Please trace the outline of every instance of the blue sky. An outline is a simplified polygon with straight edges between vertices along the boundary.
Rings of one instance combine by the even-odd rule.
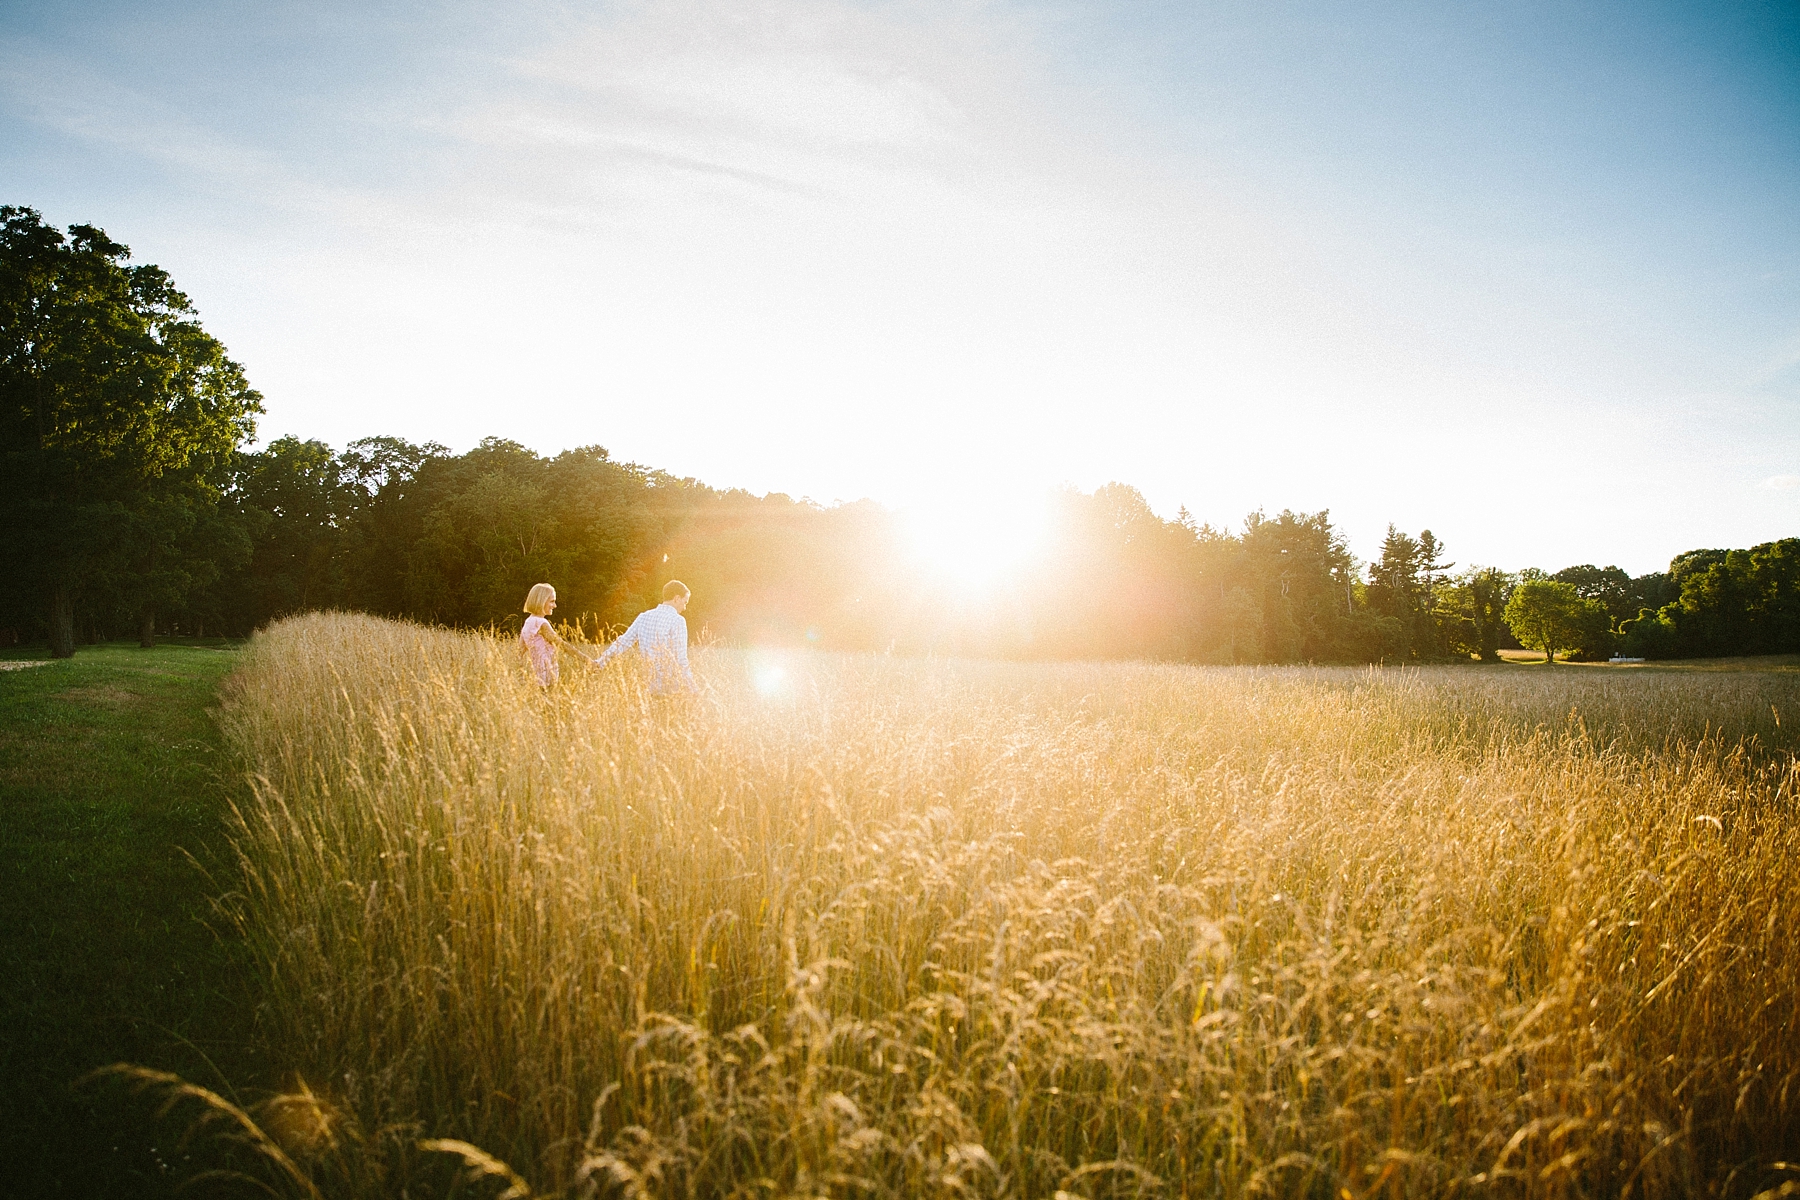
[[[36,4],[14,0],[0,20],[0,192],[59,223],[94,222],[172,272],[268,398],[264,432],[345,440],[383,432],[463,447],[494,433],[549,451],[584,443],[723,486],[993,513],[991,537],[1005,539],[1018,499],[1062,483],[1132,482],[1161,510],[1233,525],[1251,508],[1329,508],[1366,557],[1388,522],[1438,533],[1458,562],[1553,568],[1587,560],[1653,570],[1679,551],[1800,534],[1800,5],[1026,4],[719,0],[583,5]]]

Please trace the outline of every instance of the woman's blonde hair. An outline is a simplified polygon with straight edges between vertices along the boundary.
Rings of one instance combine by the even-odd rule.
[[[549,583],[537,583],[531,588],[525,601],[523,611],[530,615],[545,616],[547,605],[555,599],[555,589]]]

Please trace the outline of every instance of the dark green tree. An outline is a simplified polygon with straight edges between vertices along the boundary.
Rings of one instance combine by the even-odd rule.
[[[1636,617],[1622,624],[1620,630],[1621,652],[1628,656],[1652,659],[1670,658],[1676,656],[1678,634],[1672,621],[1666,618],[1661,611],[1646,607],[1640,610]]]
[[[1504,615],[1515,581],[1509,573],[1491,567],[1470,569],[1452,578],[1440,581],[1436,589],[1438,611],[1443,614],[1448,647],[1458,653],[1471,654],[1485,662],[1500,662],[1499,650],[1509,637]]]
[[[1792,653],[1800,650],[1800,538],[1788,538],[1754,547],[1750,551],[1752,566],[1752,583],[1755,593],[1757,628],[1755,646],[1759,653]]]
[[[116,516],[119,547],[112,564],[115,569],[96,579],[88,598],[91,604],[110,607],[136,627],[141,648],[154,647],[158,617],[184,605],[190,596],[216,579],[220,569],[201,533],[216,509],[215,496],[145,494],[136,503],[121,506]]]
[[[191,304],[159,267],[128,265],[129,250],[92,226],[72,225],[65,236],[29,208],[0,209],[0,446],[5,480],[0,496],[0,548],[14,597],[46,612],[53,656],[72,655],[77,605],[135,593],[140,614],[180,601],[197,580],[181,547],[199,523],[194,513],[217,503],[217,484],[237,446],[251,435],[261,400],[221,345],[197,324]]]
[[[1349,648],[1366,643],[1369,630],[1354,615],[1354,562],[1342,534],[1331,524],[1327,510],[1309,514],[1285,510],[1273,519],[1256,512],[1246,519],[1242,540],[1243,554],[1239,574],[1241,585],[1262,600],[1261,642],[1264,660],[1282,662],[1337,661],[1360,656]]]
[[[245,455],[235,483],[234,496],[251,515],[252,558],[240,592],[247,626],[252,627],[287,613],[350,604],[345,568],[353,534],[349,526],[361,496],[346,466],[326,443],[287,436],[276,440],[258,453]]]
[[[1673,628],[1674,654],[1687,657],[1768,654],[1800,651],[1800,539],[1786,539],[1741,550],[1689,552],[1671,563],[1670,577],[1680,585],[1679,600],[1659,610],[1659,622]]]
[[[416,444],[394,437],[372,437],[353,442],[339,455],[339,479],[353,489],[350,537],[346,537],[345,606],[392,616],[413,616],[406,594],[407,566],[422,536],[424,516],[434,500],[442,496],[446,473],[442,467],[453,457],[447,448],[434,442]]]
[[[1574,586],[1578,594],[1585,598],[1596,601],[1606,612],[1614,628],[1635,616],[1640,606],[1631,578],[1627,572],[1616,566],[1597,567],[1591,564],[1583,564],[1562,569],[1554,573],[1550,578]]]
[[[459,625],[505,624],[520,619],[519,605],[532,582],[551,581],[559,588],[559,618],[613,624],[630,620],[660,586],[655,569],[683,524],[713,492],[693,482],[614,462],[601,447],[583,447],[547,459],[506,439],[487,439],[465,455],[451,456],[403,443],[359,443],[346,452],[351,476],[368,479],[349,527],[352,537],[351,603],[378,611]],[[704,620],[705,605],[695,605],[694,620]]]
[[[1364,596],[1371,610],[1393,621],[1401,635],[1388,652],[1391,657],[1426,661],[1444,658],[1448,650],[1447,615],[1438,611],[1438,585],[1452,564],[1443,561],[1444,547],[1427,528],[1416,539],[1390,524],[1383,542],[1381,557],[1369,567],[1369,582]]]
[[[1635,611],[1645,608],[1656,610],[1679,599],[1679,588],[1667,572],[1653,572],[1633,578],[1629,594]]]

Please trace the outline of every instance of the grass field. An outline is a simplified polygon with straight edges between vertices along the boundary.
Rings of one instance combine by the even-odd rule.
[[[314,616],[281,624],[253,641],[224,696],[224,730],[257,782],[236,819],[241,876],[231,909],[266,978],[265,1051],[296,1072],[237,1161],[281,1193],[434,1195],[466,1166],[464,1193],[684,1196],[1751,1195],[1800,1179],[1800,955],[1792,672],[1630,672],[1506,666],[1407,671],[1005,664],[711,651],[695,656],[705,694],[689,704],[643,696],[629,672],[581,672],[541,695],[506,644],[360,618]]]
[[[0,672],[0,903],[0,1154],[8,1196],[167,1195],[187,1169],[174,1137],[155,1137],[145,1111],[102,1089],[73,1090],[70,1083],[98,1067],[123,1059],[148,1064],[213,1084],[252,1082],[260,1070],[251,1047],[251,961],[203,925],[214,890],[186,854],[225,863],[220,733],[207,712],[236,654],[180,645],[147,651],[116,644],[83,648],[75,659]],[[14,651],[0,665],[29,661]]]

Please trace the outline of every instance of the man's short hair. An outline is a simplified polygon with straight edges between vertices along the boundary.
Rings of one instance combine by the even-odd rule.
[[[662,595],[663,601],[669,601],[679,596],[690,596],[690,589],[681,581],[672,579],[663,586]]]

